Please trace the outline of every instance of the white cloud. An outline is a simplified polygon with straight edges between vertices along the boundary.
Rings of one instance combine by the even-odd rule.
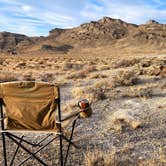
[[[24,5],[21,7],[23,11],[27,12],[31,12],[33,8],[31,6],[27,5]]]
[[[36,35],[41,35],[39,26],[41,27],[47,26],[64,27],[62,28],[69,27],[70,27],[74,25],[74,18],[71,17],[63,13],[59,13],[55,11],[43,8],[32,6],[26,3],[24,3],[17,1],[12,0],[12,1],[6,0],[8,1],[2,0],[0,0],[0,2],[4,2],[8,4],[2,7],[0,5],[0,21],[1,29],[0,31],[4,30],[9,31],[26,34],[31,36]],[[9,10],[11,14],[8,15],[4,13]]]
[[[8,30],[11,32],[16,33],[29,35],[27,36],[36,36],[37,33],[38,35],[38,33],[35,27],[33,26],[27,25],[29,26],[25,25],[20,25],[22,26],[10,26]]]
[[[103,13],[103,9],[102,5],[101,7],[94,4],[88,3],[80,13],[83,17],[90,18],[91,19],[95,19],[99,17],[100,13]]]
[[[158,19],[164,20],[166,15],[166,10],[163,10],[159,9],[155,6],[147,5],[149,4],[135,3],[136,4],[125,3],[125,1],[104,0],[101,0],[103,4],[103,5],[100,12],[96,6],[91,5],[88,8],[89,4],[84,8],[83,9],[80,13],[82,16],[87,18],[88,19],[95,18],[99,18],[103,16],[109,16],[115,18],[119,18],[125,21],[139,24],[144,23],[146,20],[151,19]],[[155,0],[157,1],[159,0]]]
[[[47,23],[54,25],[60,25],[62,26],[67,24],[71,22],[72,20],[73,22],[73,18],[68,16],[58,14],[54,12],[46,11],[42,13],[38,12],[35,14],[36,18],[43,20],[46,24]],[[33,16],[33,14],[29,14],[29,16]]]

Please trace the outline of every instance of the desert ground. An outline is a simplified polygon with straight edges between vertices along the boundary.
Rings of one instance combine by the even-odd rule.
[[[88,119],[81,118],[77,123],[73,140],[80,148],[71,147],[69,158],[67,165],[72,166],[152,166],[162,166],[166,165],[166,76],[166,54],[140,54],[136,55],[128,54],[124,55],[118,54],[105,56],[96,53],[94,56],[88,53],[79,55],[66,54],[54,55],[55,54],[46,55],[42,54],[21,56],[17,55],[0,56],[0,82],[20,80],[37,81],[43,81],[57,84],[61,87],[62,111],[71,111],[77,108],[77,103],[79,99],[86,98],[92,103],[93,115]],[[59,165],[58,152],[58,145],[56,141],[41,151],[38,155],[51,166],[55,165]],[[21,159],[23,159],[28,155],[20,149],[16,159],[14,165],[17,166]],[[7,139],[7,156],[11,158],[12,149],[16,146]],[[32,134],[24,135],[30,140],[33,138],[40,141],[42,135]],[[32,159],[27,162],[23,165],[29,166],[36,165],[41,165],[36,161]],[[0,165],[3,165],[2,152],[2,144],[0,144]],[[64,140],[64,149],[66,144]]]

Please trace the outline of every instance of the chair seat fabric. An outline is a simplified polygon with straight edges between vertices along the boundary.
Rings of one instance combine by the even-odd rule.
[[[58,86],[56,86],[52,84],[41,82],[32,82],[27,81],[23,82],[16,82],[0,83],[0,98],[2,98],[4,103],[3,108],[4,106],[5,114],[5,130],[28,130],[33,131],[31,130],[48,131],[57,131],[58,129],[56,123],[57,116],[58,112],[58,101],[57,99],[61,96],[58,96]]]

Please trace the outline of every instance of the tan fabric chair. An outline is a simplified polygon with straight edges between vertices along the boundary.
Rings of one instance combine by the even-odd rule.
[[[1,110],[1,121],[2,133],[3,147],[4,161],[4,165],[7,166],[6,146],[5,141],[6,136],[16,143],[19,147],[23,148],[25,151],[31,155],[31,157],[29,157],[19,164],[21,165],[24,164],[29,158],[33,157],[38,160],[41,164],[46,165],[41,159],[36,156],[34,152],[30,152],[24,145],[19,142],[27,143],[31,145],[38,146],[44,140],[48,138],[48,136],[42,140],[36,145],[27,141],[26,140],[15,135],[10,132],[44,132],[55,133],[60,139],[60,152],[61,166],[65,165],[63,161],[62,142],[62,137],[69,142],[69,148],[71,144],[75,145],[71,141],[76,120],[79,116],[80,112],[76,112],[65,119],[67,120],[73,118],[75,118],[71,135],[69,140],[63,133],[61,116],[60,103],[60,94],[59,87],[55,85],[42,82],[30,82],[26,81],[24,82],[17,82],[1,83],[0,86]],[[12,165],[16,155],[17,150],[9,164]],[[55,138],[54,138],[49,142],[51,143]],[[65,163],[67,159],[67,155],[66,154]],[[40,148],[45,148],[45,145],[42,147]]]
[[[45,83],[27,82],[14,82],[12,83],[6,83],[0,84],[0,97],[2,98],[5,105],[5,130],[28,130],[55,131],[57,130],[56,121],[57,117],[58,105],[57,101],[59,97],[58,94],[58,87],[55,86],[50,84]]]

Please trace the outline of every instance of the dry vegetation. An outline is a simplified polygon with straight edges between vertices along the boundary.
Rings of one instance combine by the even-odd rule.
[[[166,165],[166,113],[166,55],[150,56],[138,56],[137,58],[125,57],[120,59],[112,57],[89,56],[83,57],[79,56],[61,55],[51,55],[46,57],[40,56],[7,56],[0,57],[0,82],[20,80],[31,80],[51,82],[60,84],[62,93],[62,103],[65,111],[72,110],[77,102],[81,98],[88,98],[92,104],[94,112],[93,116],[89,119],[81,119],[78,123],[74,138],[77,143],[81,148],[79,149],[71,148],[71,153],[68,165],[73,166],[81,165],[92,166],[162,166]],[[51,166],[58,163],[57,157],[58,153],[54,151],[58,145],[52,144],[40,154]],[[39,164],[32,160],[26,165],[37,165]],[[8,148],[15,146],[8,143]],[[27,155],[22,152],[21,158]],[[0,157],[0,164],[2,164],[2,157]],[[39,135],[34,137],[40,139]],[[46,153],[49,148],[50,152]],[[29,140],[32,137],[28,136]],[[7,154],[10,155],[10,150]]]

